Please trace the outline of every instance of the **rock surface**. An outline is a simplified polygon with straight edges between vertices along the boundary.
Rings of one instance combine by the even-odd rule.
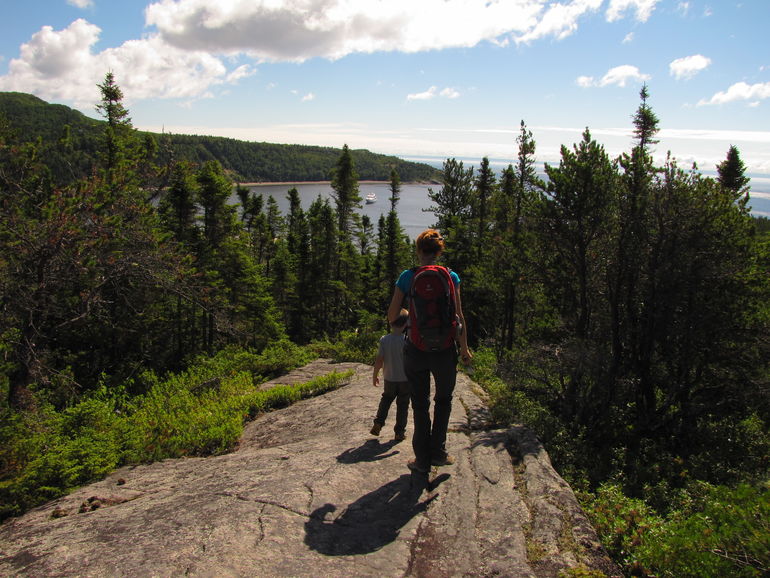
[[[548,456],[534,435],[523,426],[504,430],[486,430],[486,408],[473,381],[459,374],[447,447],[457,459],[454,465],[433,469],[429,479],[410,474],[405,463],[413,456],[409,441],[397,443],[392,439],[395,403],[379,439],[368,434],[382,389],[371,387],[371,366],[359,364],[331,364],[321,359],[281,379],[278,383],[294,383],[333,371],[355,370],[350,383],[335,391],[262,416],[247,425],[237,452],[216,457],[179,459],[120,469],[105,479],[0,525],[0,576],[408,576],[431,577],[464,576],[557,576],[560,571],[582,565],[610,576],[620,575],[600,546],[595,533],[568,486],[552,468]]]

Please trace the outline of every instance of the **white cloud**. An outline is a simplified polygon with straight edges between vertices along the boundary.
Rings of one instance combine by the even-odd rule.
[[[527,43],[545,37],[552,36],[560,40],[574,33],[577,29],[578,19],[587,12],[598,10],[604,0],[576,0],[569,4],[554,3],[549,6],[547,11],[540,17],[536,25],[530,28],[527,32],[516,38],[516,42]]]
[[[296,0],[289,2],[269,0],[158,0],[146,8],[146,25],[155,27],[166,41],[181,48],[204,50],[216,53],[247,53],[260,61],[302,61],[316,57],[337,59],[353,53],[368,53],[380,51],[398,51],[407,53],[456,47],[471,47],[485,41],[501,45],[528,42],[545,37],[565,38],[577,29],[579,19],[588,12],[599,10],[605,0],[569,0],[561,2],[538,0],[387,0]],[[621,4],[613,9],[619,13],[629,5],[636,7],[637,19],[645,19],[658,0],[612,0],[611,4]]]
[[[602,87],[613,85],[624,87],[630,82],[643,82],[652,78],[647,74],[641,73],[636,66],[628,65],[621,65],[611,69],[598,81],[590,76],[579,76],[576,80],[576,85],[586,88],[595,86]]]
[[[407,94],[407,100],[429,100],[434,98],[437,94],[437,86],[431,86],[428,90],[418,93]]]
[[[698,73],[707,68],[711,63],[711,59],[700,54],[690,56],[676,59],[669,64],[669,70],[671,75],[678,79],[688,79],[693,77]]]
[[[161,0],[148,6],[145,13],[147,25],[154,26],[169,43],[185,48],[212,51],[217,53],[246,52],[258,59],[273,61],[301,61],[316,57],[335,59],[357,52],[396,51],[411,52],[452,47],[471,47],[485,40],[494,40],[509,34],[520,34],[535,26],[542,7],[542,0],[422,0],[418,3],[408,0],[300,0],[290,2],[279,2],[275,0],[219,0],[215,3],[205,0]]]
[[[634,39],[634,33],[630,31],[624,38],[622,42],[624,44],[630,44]]]
[[[8,62],[8,75],[0,76],[0,90],[29,92],[50,100],[69,100],[82,107],[92,105],[100,99],[97,84],[102,82],[106,73],[112,71],[129,104],[132,99],[155,98],[199,98],[208,96],[212,86],[234,82],[255,72],[250,66],[239,66],[230,72],[220,59],[204,52],[183,50],[169,45],[156,35],[146,37],[140,40],[130,40],[119,46],[95,54],[92,50],[101,32],[99,27],[79,18],[65,29],[57,31],[46,25],[20,48],[20,56]]]
[[[691,5],[692,4],[688,1],[680,1],[677,6],[677,10],[684,16],[688,16],[687,15],[689,12]]]
[[[624,14],[627,10],[634,9],[636,20],[643,23],[647,21],[653,12],[656,5],[660,0],[610,0],[609,5],[607,9],[606,16],[608,22],[613,22],[622,19]]]
[[[85,9],[93,6],[93,0],[67,0],[67,3],[71,5],[81,9]]]
[[[455,99],[460,97],[460,94],[455,88],[447,87],[439,91],[436,86],[432,86],[425,91],[418,93],[407,94],[407,100],[430,100],[439,97],[451,99]]]
[[[302,97],[302,102],[306,102],[311,101],[315,99],[315,97],[314,93],[310,92]]]
[[[738,82],[729,87],[726,91],[716,93],[708,100],[704,99],[698,102],[698,106],[717,104],[725,104],[738,101],[751,101],[762,100],[770,98],[770,82],[750,85],[744,82]]]
[[[594,86],[594,78],[590,76],[579,76],[576,80],[576,84],[581,87],[586,88],[590,88],[588,87]]]

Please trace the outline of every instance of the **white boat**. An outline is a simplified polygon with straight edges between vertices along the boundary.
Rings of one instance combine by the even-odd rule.
[[[365,199],[367,204],[372,204],[376,202],[377,198],[375,193],[373,192],[372,192],[367,194]]]

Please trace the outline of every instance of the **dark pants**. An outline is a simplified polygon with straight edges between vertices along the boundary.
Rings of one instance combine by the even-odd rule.
[[[453,395],[456,379],[457,353],[454,346],[440,352],[424,352],[407,343],[404,353],[404,368],[411,387],[411,397],[414,420],[414,433],[412,443],[417,465],[420,469],[428,469],[432,459],[442,459],[446,457],[445,445]],[[430,375],[434,376],[435,386],[433,421],[430,416]]]
[[[407,425],[410,394],[409,382],[399,382],[384,380],[383,392],[379,404],[377,413],[374,421],[382,426],[384,426],[390,407],[395,398],[396,404],[397,409],[394,430],[395,434],[404,434]]]

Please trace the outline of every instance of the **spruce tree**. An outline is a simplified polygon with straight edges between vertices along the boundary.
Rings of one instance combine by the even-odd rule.
[[[750,181],[745,175],[745,166],[740,156],[739,149],[732,144],[729,148],[726,159],[717,165],[718,176],[718,180],[721,186],[728,190],[733,192],[737,198],[748,193],[747,187]]]

